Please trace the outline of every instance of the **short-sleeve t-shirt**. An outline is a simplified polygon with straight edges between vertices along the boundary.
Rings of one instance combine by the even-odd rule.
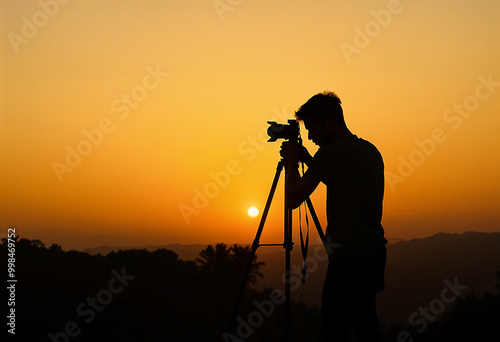
[[[387,243],[381,223],[383,206],[384,184],[384,164],[381,154],[373,144],[356,136],[356,135],[342,138],[323,146],[317,151],[304,176],[316,181],[323,182],[327,187],[327,204],[326,208],[328,224],[326,234],[331,242],[339,244],[334,250],[333,255],[349,257],[383,246]]]

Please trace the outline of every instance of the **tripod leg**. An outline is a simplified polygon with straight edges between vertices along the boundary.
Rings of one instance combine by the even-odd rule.
[[[292,233],[292,210],[287,208],[285,204],[285,235],[284,248],[286,249],[285,264],[285,300],[285,341],[290,341],[291,337],[291,299],[290,278],[291,256],[291,252],[293,248]]]
[[[316,213],[313,206],[312,202],[309,197],[306,200],[306,202],[314,222],[321,240],[326,250],[329,251],[329,246],[328,248],[327,243],[326,238],[322,229]]]
[[[285,216],[284,239],[284,243],[283,245],[286,250],[285,263],[285,300],[285,341],[291,341],[291,309],[290,304],[291,300],[290,277],[291,256],[291,252],[293,248],[292,231],[292,209],[288,208],[286,203],[287,193],[288,190],[285,184]],[[289,170],[285,169],[285,176],[287,178]]]
[[[233,306],[233,310],[229,325],[229,330],[227,331],[232,331],[232,326],[237,317],[238,310],[241,303],[242,296],[246,286],[248,276],[251,270],[256,251],[259,246],[260,239],[264,226],[272,201],[279,179],[281,173],[283,169],[284,165],[283,161],[280,161],[277,166],[276,172],[274,178],[262,216],[259,225],[255,238],[253,242],[251,251],[247,265],[246,271],[243,278],[238,296]]]

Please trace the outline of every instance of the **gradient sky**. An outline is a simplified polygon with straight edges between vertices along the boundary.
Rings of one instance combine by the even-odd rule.
[[[259,219],[246,215],[250,205],[263,210],[279,158],[279,142],[265,143],[266,120],[285,122],[311,96],[326,89],[335,91],[342,98],[346,122],[353,133],[376,144],[385,159],[387,181],[383,222],[388,239],[424,237],[439,232],[500,231],[500,162],[497,156],[500,143],[500,2],[495,0],[397,1],[307,1],[117,0],[1,0],[0,161],[0,224],[5,234],[11,225],[23,237],[61,244],[65,249],[112,245],[130,245],[180,243],[252,243]],[[283,195],[280,183],[261,242],[282,242]],[[321,185],[312,198],[321,220],[325,224],[325,188]],[[317,148],[306,140],[305,144],[313,154]]]

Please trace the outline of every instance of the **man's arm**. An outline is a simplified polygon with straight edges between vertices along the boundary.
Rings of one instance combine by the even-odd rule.
[[[284,142],[282,145],[280,154],[284,158],[286,171],[286,179],[285,183],[286,189],[286,199],[287,207],[291,209],[295,209],[307,199],[316,188],[320,181],[315,181],[307,177],[300,177],[298,170],[298,164],[301,160],[309,166],[313,159],[313,158],[304,146],[294,142]]]
[[[306,177],[300,177],[299,172],[297,167],[291,168],[289,164],[287,167],[288,169],[286,180],[286,204],[289,209],[294,209],[300,206],[312,193],[316,188],[320,181],[314,181]]]

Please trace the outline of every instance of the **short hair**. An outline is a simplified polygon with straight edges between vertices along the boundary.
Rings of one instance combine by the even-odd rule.
[[[333,92],[329,91],[324,91],[313,96],[294,113],[297,120],[302,121],[307,118],[320,123],[325,123],[327,118],[332,117],[338,125],[344,126],[345,124],[340,98]]]

